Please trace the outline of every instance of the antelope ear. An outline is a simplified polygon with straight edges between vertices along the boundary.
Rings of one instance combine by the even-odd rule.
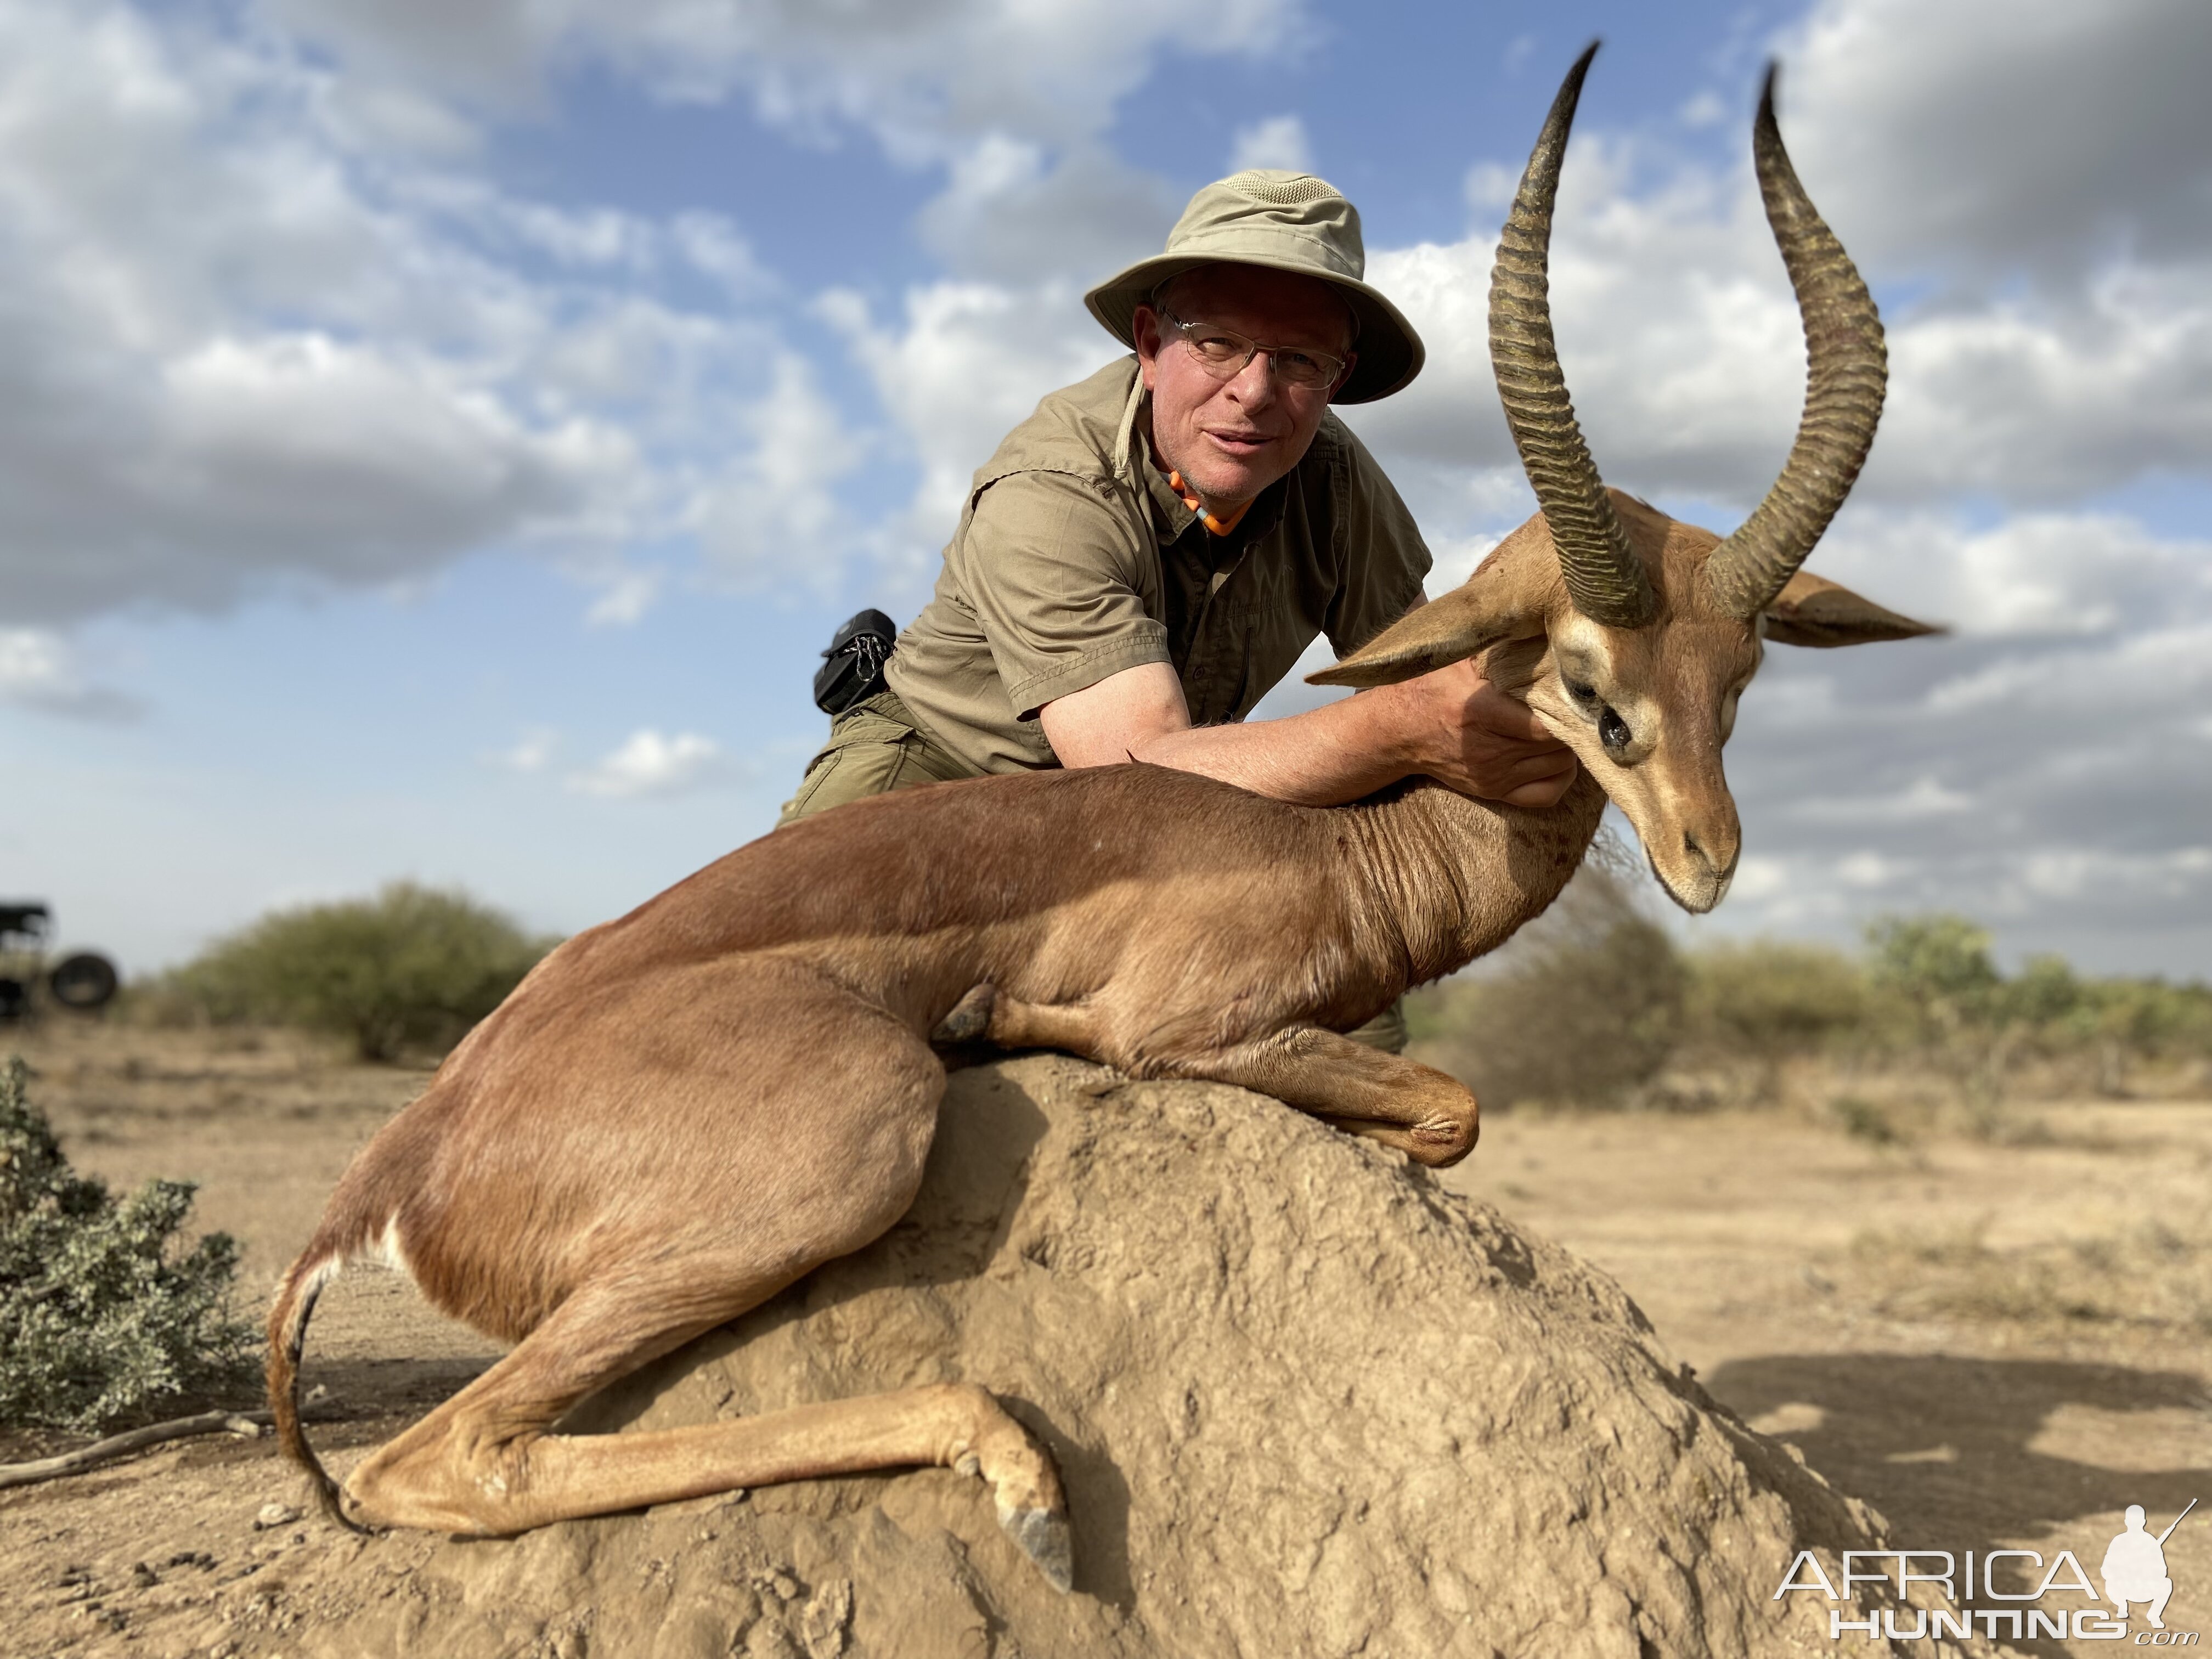
[[[1307,684],[1367,688],[1406,680],[1466,659],[1493,643],[1541,631],[1541,613],[1495,552],[1462,586],[1433,602],[1419,605],[1334,665],[1306,676]]]
[[[1767,611],[1766,640],[1802,647],[1832,647],[1948,633],[1943,625],[1922,623],[1890,611],[1833,582],[1801,570],[1790,578]]]

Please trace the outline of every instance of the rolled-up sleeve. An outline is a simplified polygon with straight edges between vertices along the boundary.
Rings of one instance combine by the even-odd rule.
[[[1126,520],[1094,481],[1072,473],[1039,471],[1013,473],[992,483],[975,498],[971,518],[946,556],[961,590],[969,599],[1017,718],[1031,720],[1042,706],[1135,665],[1170,660],[1164,625],[1146,614],[1138,547]]]

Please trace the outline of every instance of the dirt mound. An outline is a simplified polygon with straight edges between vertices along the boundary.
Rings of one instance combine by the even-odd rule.
[[[1537,1655],[1556,1659],[1833,1652],[1825,1600],[1771,1595],[1799,1548],[1868,1547],[1880,1523],[1678,1374],[1637,1309],[1609,1279],[1387,1154],[1259,1097],[1217,1085],[1133,1084],[1065,1058],[1037,1055],[956,1074],[925,1188],[912,1213],[884,1239],[588,1406],[583,1428],[661,1427],[940,1379],[983,1382],[1052,1445],[1068,1481],[1077,1540],[1077,1593],[1059,1596],[998,1531],[983,1486],[946,1470],[780,1487],[476,1544],[397,1537],[323,1552],[311,1583],[258,1580],[286,1653],[586,1656],[1066,1656]],[[1889,1651],[1852,1633],[1853,1652]]]

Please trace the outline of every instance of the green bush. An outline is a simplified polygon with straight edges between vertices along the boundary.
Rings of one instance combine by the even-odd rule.
[[[189,1183],[155,1180],[118,1203],[100,1182],[76,1175],[62,1155],[47,1121],[26,1098],[27,1068],[16,1059],[0,1070],[0,1424],[92,1429],[171,1396],[235,1385],[250,1369],[254,1333],[230,1317],[230,1298],[239,1248],[227,1234],[209,1234],[185,1250],[177,1239],[195,1190]]]
[[[2086,982],[2079,1004],[2069,1012],[2067,1025],[2083,1040],[2106,1040],[2147,1058],[2212,1057],[2212,989],[2202,984],[2175,986],[2156,979],[2118,978]]]
[[[292,1024],[350,1037],[363,1060],[389,1061],[410,1050],[444,1050],[493,1010],[556,941],[527,936],[507,916],[459,894],[397,882],[374,898],[310,906],[271,914],[167,975],[155,998],[217,1023],[250,1022]]]
[[[1516,947],[1517,963],[1499,971],[1471,975],[1426,992],[1408,1009],[1415,1035],[1426,1037],[1425,1057],[1465,1080],[1486,1106],[1504,1107],[1520,1102],[1605,1106],[1625,1104],[1656,1074],[1680,1038],[1687,974],[1666,932],[1638,910],[1623,884],[1601,868],[1587,866],[1528,943]]]
[[[1956,1079],[1968,1102],[1987,1105],[2008,1092],[2009,1074],[2028,1060],[2091,1060],[2096,1088],[2123,1094],[2130,1063],[2212,1057],[2212,992],[2200,983],[2175,987],[2156,978],[2083,978],[2056,955],[2035,956],[2008,979],[1990,961],[1988,934],[1964,917],[1938,915],[1915,918],[1886,918],[1869,927],[1870,976],[1891,1049],[1908,1050]]]
[[[1946,913],[1917,917],[1884,917],[1872,923],[1866,932],[1871,952],[1870,974],[1874,985],[1918,1015],[1930,1039],[1954,1035],[1965,1025],[1990,1024],[2002,1016],[2005,985],[1990,955],[1990,939],[1986,931],[1967,919]]]
[[[1687,1022],[1690,1038],[1704,1046],[1747,1055],[1767,1063],[1820,1050],[1841,1036],[1860,1030],[1869,1018],[1868,981],[1859,965],[1838,951],[1823,945],[1767,940],[1717,943],[1694,952],[1688,959],[1691,982]]]

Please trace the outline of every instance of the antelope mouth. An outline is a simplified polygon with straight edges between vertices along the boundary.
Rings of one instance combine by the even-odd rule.
[[[1646,859],[1655,878],[1677,906],[1693,915],[1709,914],[1724,900],[1731,886],[1735,869],[1734,862],[1724,871],[1715,872],[1709,867],[1676,876],[1662,868],[1656,859]]]

